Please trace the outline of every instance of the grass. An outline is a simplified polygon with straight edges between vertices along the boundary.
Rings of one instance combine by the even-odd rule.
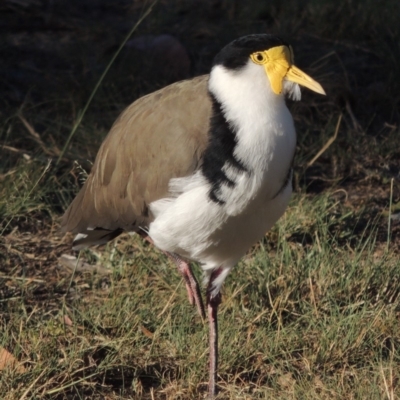
[[[305,92],[303,102],[289,105],[296,121],[299,139],[295,175],[296,192],[284,217],[246,256],[232,272],[224,285],[220,317],[220,360],[219,379],[220,399],[399,399],[400,337],[399,188],[400,154],[398,149],[400,88],[398,2],[386,0],[384,8],[372,2],[290,1],[283,7],[279,1],[264,3],[210,2],[195,11],[186,1],[160,2],[139,28],[139,34],[172,32],[190,51],[193,74],[206,72],[214,52],[227,41],[247,32],[273,31],[292,36],[297,62],[322,83],[329,95],[322,99]],[[173,266],[158,252],[134,236],[124,235],[106,246],[81,252],[80,259],[84,264],[73,273],[63,254],[72,254],[70,235],[63,237],[57,232],[60,215],[76,193],[112,121],[131,100],[166,83],[144,80],[134,75],[141,71],[132,54],[123,49],[100,86],[80,125],[76,124],[94,85],[127,33],[119,31],[120,19],[112,26],[113,15],[129,14],[130,28],[146,7],[122,3],[105,11],[108,19],[89,25],[86,15],[63,13],[64,33],[47,32],[47,50],[51,49],[51,38],[61,34],[63,53],[51,53],[59,64],[46,66],[53,83],[45,84],[40,74],[25,88],[23,79],[17,86],[10,74],[9,85],[2,84],[0,182],[0,347],[8,350],[25,369],[6,368],[0,371],[0,391],[4,399],[197,399],[206,394],[208,329],[187,302],[185,288]],[[9,45],[9,66],[31,65],[21,73],[32,74],[35,68],[44,68],[34,52],[23,59]],[[33,19],[41,15],[33,2],[29,11],[13,5],[11,16],[23,18],[28,11]],[[88,75],[93,56],[102,67]],[[72,129],[76,129],[65,155],[61,155]],[[116,33],[113,40],[103,34],[106,28]],[[19,101],[16,94],[26,88],[28,94]],[[4,61],[0,61],[0,70],[8,73]],[[312,166],[309,162],[325,147]],[[57,25],[57,12],[53,12],[53,24]],[[66,68],[64,59],[74,67]]]
[[[398,317],[400,265],[396,254],[385,253],[376,242],[376,233],[373,229],[363,237],[349,233],[343,246],[340,226],[346,226],[342,207],[327,194],[312,198],[302,195],[295,197],[289,210],[278,226],[268,234],[268,240],[254,248],[230,275],[224,288],[220,322],[221,364],[219,373],[222,398],[243,399],[250,398],[386,398],[396,398],[399,360],[399,321]],[[124,398],[150,398],[153,392],[157,398],[196,398],[204,389],[207,377],[207,326],[200,321],[195,310],[187,304],[186,293],[177,274],[167,260],[138,239],[125,235],[101,252],[89,255],[110,269],[106,275],[76,274],[71,289],[67,292],[70,275],[59,270],[51,297],[39,293],[48,271],[40,271],[36,276],[42,283],[31,282],[29,278],[18,281],[10,277],[6,278],[10,289],[18,290],[19,294],[7,302],[8,321],[3,326],[2,347],[14,349],[15,356],[29,364],[29,372],[23,375],[10,371],[0,378],[4,393],[9,393],[11,398],[19,398],[30,383],[38,379],[30,393],[31,397],[56,396]],[[310,236],[309,244],[292,238]],[[44,303],[38,305],[36,297],[45,297]],[[351,239],[356,239],[354,247],[348,244]]]

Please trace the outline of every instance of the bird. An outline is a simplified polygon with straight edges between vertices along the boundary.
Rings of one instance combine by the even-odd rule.
[[[292,46],[279,36],[263,33],[240,37],[223,47],[215,56],[209,74],[174,83],[140,98],[127,107],[117,119],[101,145],[87,180],[66,211],[61,222],[61,231],[76,233],[72,249],[79,250],[91,245],[105,244],[125,231],[137,233],[165,254],[173,261],[183,278],[190,303],[196,307],[203,320],[207,317],[209,325],[209,371],[208,398],[214,398],[217,391],[218,353],[218,307],[221,302],[221,286],[231,270],[253,245],[265,235],[284,213],[292,193],[293,162],[296,145],[296,133],[292,116],[286,105],[285,97],[298,101],[301,97],[300,85],[324,96],[325,92],[320,84],[294,65],[294,58]],[[191,267],[192,262],[199,263],[204,275],[206,308],[203,301],[200,287]]]

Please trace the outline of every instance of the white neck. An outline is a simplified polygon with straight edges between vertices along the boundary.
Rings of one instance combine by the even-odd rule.
[[[238,142],[236,155],[246,162],[251,162],[249,151],[263,152],[261,156],[265,157],[265,153],[272,144],[275,136],[290,135],[295,135],[292,117],[286,106],[283,93],[278,95],[273,92],[264,68],[249,61],[243,69],[236,71],[229,70],[219,65],[213,68],[210,75],[209,86],[210,91],[222,105],[223,111],[227,120],[236,133]]]
[[[247,188],[249,196],[255,195],[262,188],[273,196],[278,191],[290,167],[295,148],[296,136],[292,117],[286,106],[283,93],[278,95],[273,92],[267,76],[263,67],[250,61],[239,71],[231,71],[220,65],[215,66],[211,72],[209,82],[209,89],[221,105],[226,119],[236,134],[237,144],[234,155],[243,163],[253,177],[251,188]]]
[[[262,116],[269,115],[273,119],[277,109],[285,105],[283,95],[276,95],[272,90],[267,76],[262,66],[254,64],[251,61],[240,70],[236,71],[229,70],[220,65],[215,66],[210,73],[209,86],[210,92],[215,95],[218,101],[222,104],[227,120],[239,127],[251,121],[252,124]]]

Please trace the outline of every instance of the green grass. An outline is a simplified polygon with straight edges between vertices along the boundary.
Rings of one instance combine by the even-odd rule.
[[[289,210],[263,243],[254,248],[229,276],[223,291],[223,301],[220,313],[220,338],[221,360],[219,375],[221,398],[243,399],[250,398],[358,398],[394,398],[400,394],[395,382],[399,379],[399,284],[400,268],[397,255],[385,252],[375,241],[375,233],[373,229],[364,236],[348,234],[345,245],[336,228],[342,224],[345,211],[327,195],[312,197],[302,195],[295,197]],[[35,292],[41,285],[24,280],[6,279],[10,286],[19,285],[20,294],[7,302],[8,322],[3,321],[1,346],[14,350],[15,355],[30,367],[25,374],[10,371],[0,377],[3,393],[10,393],[10,398],[19,398],[31,383],[35,382],[29,394],[30,398],[71,395],[80,398],[107,394],[108,398],[151,398],[151,392],[157,398],[196,399],[206,384],[208,330],[188,303],[185,290],[174,267],[162,256],[136,238],[125,235],[99,253],[101,264],[109,267],[109,275],[76,274],[70,292],[64,296],[59,295],[69,285],[69,275],[61,271],[52,286],[53,293],[42,305],[34,302]],[[46,271],[40,271],[38,278],[46,277]],[[295,239],[302,236],[312,238],[306,241]],[[66,315],[72,324],[64,324]],[[356,239],[353,247],[349,244],[351,239]]]
[[[399,180],[400,34],[397,20],[399,2],[388,0],[378,6],[373,2],[297,1],[245,2],[210,2],[203,8],[193,9],[186,0],[169,3],[161,1],[139,28],[138,34],[172,32],[189,50],[195,74],[207,71],[214,53],[226,42],[244,33],[269,31],[286,34],[292,40],[298,64],[323,84],[329,96],[323,98],[305,92],[302,102],[290,105],[298,131],[294,197],[285,215],[260,244],[255,245],[226,279],[220,311],[220,364],[218,381],[221,399],[400,399],[400,301],[399,224],[396,219],[400,208]],[[6,94],[0,101],[0,346],[10,351],[26,370],[6,369],[0,371],[0,397],[7,399],[198,399],[207,393],[208,329],[187,302],[185,288],[176,270],[163,255],[134,236],[124,235],[105,247],[85,250],[79,257],[84,263],[98,267],[72,273],[61,260],[61,254],[72,254],[71,237],[58,234],[59,218],[84,180],[103,137],[120,111],[138,96],[162,86],[164,82],[143,80],[133,55],[123,49],[100,86],[80,125],[76,125],[96,82],[127,33],[110,24],[88,24],[88,17],[66,14],[61,17],[67,32],[61,32],[62,58],[73,65],[61,79],[52,69],[52,85],[41,83],[39,74],[20,103]],[[311,164],[313,158],[334,135],[340,115],[341,122],[334,142]],[[129,27],[139,17],[143,4],[132,5]],[[56,165],[71,132],[76,127],[69,147]],[[91,69],[93,53],[102,69]],[[27,11],[14,9],[19,19]]]

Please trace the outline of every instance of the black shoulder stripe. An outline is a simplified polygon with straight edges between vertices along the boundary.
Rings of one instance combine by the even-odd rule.
[[[223,170],[224,165],[228,164],[240,171],[247,171],[242,162],[235,157],[234,152],[237,142],[236,134],[230,126],[223,113],[221,105],[212,94],[210,94],[212,101],[212,115],[210,120],[209,135],[209,142],[204,154],[203,161],[201,168],[203,174],[211,185],[209,196],[211,200],[220,204],[225,202],[217,197],[222,184],[224,184],[230,187],[235,187],[235,182],[228,178]]]

